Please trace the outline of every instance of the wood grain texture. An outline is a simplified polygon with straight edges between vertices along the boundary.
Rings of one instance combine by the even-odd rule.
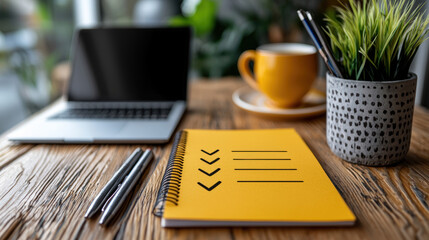
[[[414,117],[411,147],[406,159],[402,163],[388,167],[367,167],[351,164],[341,160],[331,153],[325,139],[325,121],[324,116],[312,119],[289,121],[277,121],[258,118],[243,111],[234,106],[231,99],[232,92],[245,84],[235,79],[221,79],[223,80],[198,81],[191,84],[189,110],[178,128],[234,129],[295,128],[307,143],[345,200],[357,217],[357,223],[354,227],[299,228],[291,227],[263,228],[207,228],[165,229],[160,227],[160,219],[155,217],[151,212],[171,148],[171,143],[163,145],[151,145],[155,152],[156,158],[128,200],[129,204],[122,209],[122,214],[108,227],[102,227],[97,224],[98,217],[92,220],[86,220],[82,217],[95,196],[127,157],[137,147],[149,147],[144,145],[15,145],[6,141],[4,137],[0,139],[0,239],[178,239],[429,239],[429,112],[421,108],[416,108]]]

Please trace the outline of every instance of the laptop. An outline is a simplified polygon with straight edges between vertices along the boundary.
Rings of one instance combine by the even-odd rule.
[[[187,27],[171,28],[167,27],[145,28],[104,28],[81,29],[76,32],[73,40],[72,51],[72,69],[65,100],[44,111],[25,124],[14,131],[8,136],[9,140],[22,143],[161,143],[168,142],[186,109],[188,72],[189,68],[191,30]]]

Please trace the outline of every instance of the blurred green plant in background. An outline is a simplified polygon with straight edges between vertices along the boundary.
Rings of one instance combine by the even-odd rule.
[[[1,51],[0,62],[2,63],[3,73],[9,76],[14,76],[17,81],[18,90],[21,98],[30,112],[34,112],[43,107],[56,97],[60,95],[59,91],[52,92],[50,74],[59,61],[63,61],[68,59],[72,33],[74,28],[72,6],[73,0],[23,0],[19,1],[9,0],[0,0],[0,53]]]
[[[196,3],[192,11],[186,13],[182,16],[173,17],[170,21],[171,26],[178,26],[189,25],[193,27],[195,35],[193,46],[194,51],[193,66],[194,72],[199,76],[214,78],[229,75],[238,75],[236,64],[238,58],[243,51],[256,48],[260,45],[272,42],[295,42],[302,41],[301,29],[300,24],[296,16],[296,9],[303,8],[310,10],[320,10],[324,1],[313,0],[307,1],[287,0],[200,0],[198,1],[191,1]]]
[[[212,31],[215,25],[217,9],[218,9],[218,3],[214,1],[210,0],[201,0],[199,4],[196,7],[194,12],[188,16],[184,17],[180,16],[174,17],[170,20],[170,23],[175,26],[179,26],[190,25],[193,27],[196,36],[201,37],[206,35]]]

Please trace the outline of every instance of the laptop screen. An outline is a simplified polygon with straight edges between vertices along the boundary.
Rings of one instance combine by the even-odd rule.
[[[73,64],[71,77],[68,90],[68,101],[165,101],[186,100],[188,70],[189,66],[190,40],[191,34],[189,28],[169,28],[109,28],[83,29],[79,30],[75,39],[73,53]]]

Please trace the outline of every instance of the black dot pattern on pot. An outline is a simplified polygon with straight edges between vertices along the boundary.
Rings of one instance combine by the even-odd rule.
[[[385,83],[344,81],[340,79],[335,79],[329,78],[327,86],[327,141],[332,151],[338,156],[346,160],[351,162],[369,165],[384,165],[393,163],[399,161],[404,158],[408,151],[410,142],[412,125],[412,119],[414,108],[414,100],[416,85],[416,80]]]

